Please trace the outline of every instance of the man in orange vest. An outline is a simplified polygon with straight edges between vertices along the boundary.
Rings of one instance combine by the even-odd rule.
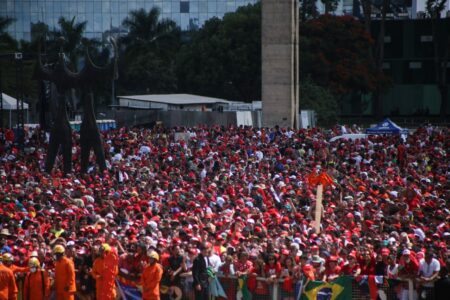
[[[149,264],[145,267],[141,277],[142,293],[142,300],[160,300],[160,282],[162,277],[163,271],[162,266],[158,263],[159,259],[158,253],[154,251],[150,251],[148,254],[149,258]]]
[[[110,244],[102,244],[100,248],[99,256],[94,262],[92,271],[92,275],[96,282],[96,300],[112,300],[116,299],[116,293],[115,280],[118,273],[118,256],[115,250],[111,248]]]
[[[75,274],[75,270],[73,261],[65,256],[65,248],[61,245],[55,245],[53,252],[56,258],[55,267],[55,280],[56,300],[75,300],[76,287]]]
[[[16,300],[18,292],[16,284],[14,275],[12,271],[2,263],[2,258],[0,255],[0,300]]]
[[[4,253],[2,258],[4,266],[12,271],[15,278],[15,281],[16,287],[18,291],[19,299],[22,299],[21,294],[22,296],[23,286],[23,281],[25,273],[29,271],[29,267],[21,267],[14,264],[14,257],[9,253]]]
[[[30,272],[26,275],[24,283],[24,300],[41,300],[48,299],[50,294],[50,282],[48,274],[45,270],[41,269],[39,260],[35,257],[31,257],[28,263],[29,269],[30,267]]]

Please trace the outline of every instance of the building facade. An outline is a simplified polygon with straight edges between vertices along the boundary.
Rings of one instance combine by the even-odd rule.
[[[144,0],[29,0],[0,0],[0,16],[15,18],[15,23],[9,26],[8,31],[16,40],[31,40],[31,25],[40,22],[46,23],[50,29],[58,28],[58,18],[63,17],[71,19],[75,16],[77,22],[87,21],[85,36],[89,38],[101,38],[104,32],[114,30],[121,30],[122,21],[127,17],[130,11],[143,8],[149,10],[153,7],[159,7],[162,17],[174,20],[183,31],[202,26],[205,21],[213,17],[222,17],[228,12],[232,12],[241,6],[257,2],[259,0]]]

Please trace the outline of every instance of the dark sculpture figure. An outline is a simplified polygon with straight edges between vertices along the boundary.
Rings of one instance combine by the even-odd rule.
[[[64,54],[62,48],[63,38],[60,38],[61,46],[58,60],[51,70],[43,66],[40,53],[38,56],[38,75],[39,79],[49,81],[55,84],[58,93],[57,104],[57,113],[50,135],[49,147],[45,166],[46,172],[50,173],[52,169],[60,148],[63,156],[63,170],[65,174],[72,172],[72,166],[71,162],[72,158],[72,132],[67,114],[66,105],[66,94],[68,90],[74,88],[82,90],[83,99],[83,118],[80,131],[81,157],[81,172],[86,172],[88,167],[90,150],[93,148],[100,171],[106,170],[106,162],[100,133],[97,126],[93,105],[93,86],[99,82],[105,80],[117,79],[117,47],[115,41],[111,39],[115,54],[112,64],[105,67],[97,67],[92,61],[86,47],[85,64],[82,70],[77,73],[72,71],[67,67]]]
[[[56,111],[57,113],[54,122],[54,124],[50,132],[50,139],[45,166],[46,172],[51,172],[60,148],[63,156],[63,167],[64,173],[70,173],[72,169],[71,159],[72,161],[72,145],[71,134],[72,132],[69,121],[66,108],[66,94],[69,89],[77,87],[77,74],[69,70],[66,65],[65,58],[62,47],[64,40],[62,37],[59,41],[61,44],[57,62],[51,70],[43,66],[40,53],[38,55],[38,75],[39,79],[49,81],[55,84],[57,91]]]
[[[86,173],[89,163],[90,150],[93,149],[99,169],[103,172],[106,168],[106,164],[102,139],[97,125],[93,106],[94,100],[93,87],[97,84],[102,81],[117,79],[117,67],[118,53],[116,44],[113,38],[111,40],[115,53],[113,62],[105,67],[97,67],[92,61],[89,54],[88,48],[86,48],[85,57],[85,65],[83,69],[80,73],[80,77],[84,79],[83,86],[83,119],[81,124],[80,133],[81,157],[81,172]]]

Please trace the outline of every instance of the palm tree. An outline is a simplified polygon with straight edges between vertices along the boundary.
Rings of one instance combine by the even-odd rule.
[[[10,35],[6,31],[6,30],[15,20],[11,18],[7,17],[4,17],[0,16],[0,51],[11,51],[16,49],[17,47],[17,41]]]
[[[120,49],[124,52],[120,63],[119,70],[122,70],[121,81],[119,87],[122,91],[138,93],[150,91],[155,92],[173,92],[177,90],[176,77],[174,71],[174,67],[175,55],[180,46],[180,30],[174,21],[166,19],[160,19],[160,10],[155,7],[148,11],[143,9],[132,11],[126,19],[122,23],[124,27],[128,29],[128,34],[119,41],[125,48]]]
[[[51,43],[50,48],[56,48],[58,47],[56,42],[57,38],[62,37],[64,38],[65,42],[63,46],[64,53],[68,54],[69,60],[72,66],[76,70],[78,67],[78,62],[80,58],[84,56],[84,49],[83,44],[89,41],[85,37],[84,39],[83,34],[85,31],[87,22],[76,22],[76,16],[69,20],[63,17],[61,17],[58,22],[60,29],[51,32],[54,42]],[[57,52],[59,52],[59,49],[51,49]]]
[[[160,20],[160,10],[156,7],[151,8],[148,12],[143,9],[132,11],[128,17],[122,23],[128,30],[128,35],[122,39],[123,44],[125,44],[129,50],[136,51],[141,51],[150,47],[153,48],[163,44],[166,46],[172,42],[178,37],[179,29],[174,21],[167,19]]]

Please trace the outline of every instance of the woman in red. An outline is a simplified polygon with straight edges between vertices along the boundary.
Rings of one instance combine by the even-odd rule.
[[[361,271],[361,269],[358,263],[357,264],[356,256],[352,253],[350,253],[347,258],[347,264],[344,265],[342,269],[342,274],[352,276],[356,276],[360,275]]]
[[[265,277],[265,264],[264,260],[260,259],[257,259],[254,264],[254,266],[250,272],[247,283],[249,289],[256,297],[261,296],[267,296],[269,293],[269,289],[267,283],[265,279],[261,279]]]
[[[332,281],[341,275],[341,267],[339,267],[338,262],[338,257],[336,256],[331,256],[329,259],[328,263],[325,270],[325,281]]]
[[[281,273],[281,279],[283,279],[282,288],[282,295],[284,300],[293,300],[295,299],[294,294],[294,286],[295,284],[298,280],[300,276],[298,267],[295,263],[294,259],[291,257],[286,257],[285,262],[284,260],[285,266]]]
[[[265,272],[266,276],[268,279],[268,281],[273,282],[278,278],[280,277],[281,273],[281,266],[280,262],[278,262],[274,254],[270,254],[268,258],[268,261],[265,266]]]
[[[243,251],[239,254],[238,259],[235,263],[235,273],[237,277],[248,275],[249,271],[253,269],[253,265],[251,261],[249,260],[248,259],[249,256],[247,252]]]

